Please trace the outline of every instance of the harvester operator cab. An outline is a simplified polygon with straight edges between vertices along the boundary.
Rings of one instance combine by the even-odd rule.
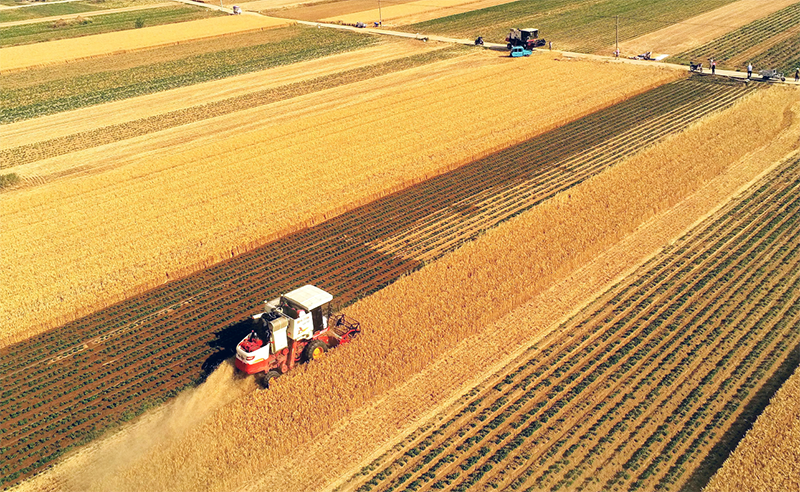
[[[322,330],[326,328],[330,314],[332,295],[312,285],[306,285],[284,295],[280,298],[279,307],[284,314],[291,318],[290,325],[290,332],[293,339],[301,339],[310,338],[312,334]]]
[[[525,43],[532,39],[537,39],[538,37],[538,29],[520,29],[521,37],[522,42]]]

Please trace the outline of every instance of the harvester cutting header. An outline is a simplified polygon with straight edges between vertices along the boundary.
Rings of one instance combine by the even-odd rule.
[[[291,370],[296,363],[319,359],[331,348],[348,343],[361,332],[359,323],[342,315],[332,316],[330,304],[334,296],[312,285],[306,285],[265,303],[267,310],[252,317],[253,331],[237,345],[235,364],[237,369],[247,374],[257,374],[263,386],[268,387],[271,380]]]

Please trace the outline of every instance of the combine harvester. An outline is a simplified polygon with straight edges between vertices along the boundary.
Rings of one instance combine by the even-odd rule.
[[[535,48],[545,46],[546,40],[538,38],[539,30],[532,28],[526,28],[524,29],[512,29],[506,39],[507,49],[511,50],[515,47],[521,47],[525,50],[529,51],[533,51]]]
[[[347,320],[343,314],[331,317],[330,304],[334,296],[312,285],[306,285],[266,303],[266,311],[252,316],[254,328],[236,347],[235,367],[244,374],[256,374],[262,386],[268,387],[271,381],[292,369],[296,363],[319,359],[331,348],[348,343],[361,332],[359,323],[351,319]]]

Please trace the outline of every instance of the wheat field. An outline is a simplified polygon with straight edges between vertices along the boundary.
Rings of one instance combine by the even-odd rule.
[[[753,94],[730,109],[705,120],[493,230],[463,248],[349,307],[347,313],[361,320],[367,330],[359,342],[341,348],[324,361],[302,367],[282,379],[269,391],[252,393],[227,406],[182,439],[153,448],[143,459],[101,484],[92,484],[96,489],[141,490],[229,489],[253,478],[251,462],[269,463],[303,458],[292,454],[326,432],[320,421],[333,422],[354,414],[396,385],[429,366],[442,351],[485,330],[498,330],[494,322],[505,316],[660,213],[687,197],[735,162],[760,152],[780,156],[795,149],[799,109],[786,91],[776,90]],[[787,120],[775,120],[755,129],[750,123],[754,114],[787,114]],[[403,407],[390,409],[392,416],[385,419],[400,428],[412,410]],[[312,476],[319,462],[309,458],[305,469],[292,470],[299,477]],[[531,336],[522,317],[517,325],[501,327]],[[420,400],[427,400],[426,388],[418,388]],[[339,456],[339,449],[327,449],[327,456]],[[687,147],[696,150],[691,154],[681,151]],[[705,165],[697,166],[699,156]]]
[[[53,325],[262,244],[268,240],[321,220],[519,141],[683,75],[679,72],[597,62],[557,61],[543,55],[519,62],[482,52],[338,88],[32,164],[54,170],[82,167],[83,175],[0,195],[0,218],[5,232],[0,238],[0,266],[7,280],[0,286],[3,343],[33,335]],[[536,72],[540,91],[523,97],[496,88],[497,79],[530,77]],[[593,74],[566,85],[561,81],[587,71]]]

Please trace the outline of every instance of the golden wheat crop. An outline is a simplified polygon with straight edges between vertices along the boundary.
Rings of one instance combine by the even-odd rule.
[[[703,490],[707,492],[729,492],[750,491],[771,492],[794,491],[800,490],[800,369],[797,369],[772,398],[769,404],[755,422],[753,426]]]
[[[340,456],[339,449],[316,450],[315,459],[299,456],[333,421],[346,420],[373,400],[443,357],[450,348],[487,330],[530,330],[524,323],[500,326],[494,323],[640,226],[644,222],[683,199],[738,160],[773,144],[782,148],[769,150],[779,156],[793,149],[797,137],[783,138],[787,120],[766,117],[784,114],[797,125],[798,106],[784,90],[754,94],[723,113],[713,115],[582,184],[496,228],[457,251],[353,305],[346,311],[360,320],[367,329],[358,342],[341,348],[322,361],[298,368],[268,391],[253,393],[220,410],[212,419],[176,442],[160,446],[138,463],[101,484],[91,485],[99,489],[142,490],[230,489],[254,478],[253,462],[262,464],[265,475],[272,464],[292,460],[299,465],[291,471],[295,477],[319,476],[320,458]],[[397,426],[403,425],[409,408],[391,408]],[[754,115],[766,123],[755,128],[751,123]],[[418,388],[421,401],[427,400],[426,387]],[[491,364],[494,354],[486,354],[486,364]],[[352,435],[351,440],[359,443],[362,436]],[[450,378],[446,370],[440,378]],[[451,381],[456,388],[462,381]]]
[[[248,15],[237,15],[211,18],[166,25],[114,32],[0,49],[0,57],[3,71],[16,70],[122,52],[168,45],[197,39],[210,38],[229,34],[288,25],[291,21],[262,16]]]
[[[16,337],[30,336],[58,322],[251,248],[288,232],[328,217],[511,144],[683,75],[673,71],[591,62],[560,62],[541,56],[521,61],[477,53],[262,107],[28,165],[81,167],[85,175],[0,195],[0,252],[0,267],[5,281],[0,286],[0,333],[4,344]],[[498,88],[498,81],[527,78],[537,76],[537,91],[523,94]]]

